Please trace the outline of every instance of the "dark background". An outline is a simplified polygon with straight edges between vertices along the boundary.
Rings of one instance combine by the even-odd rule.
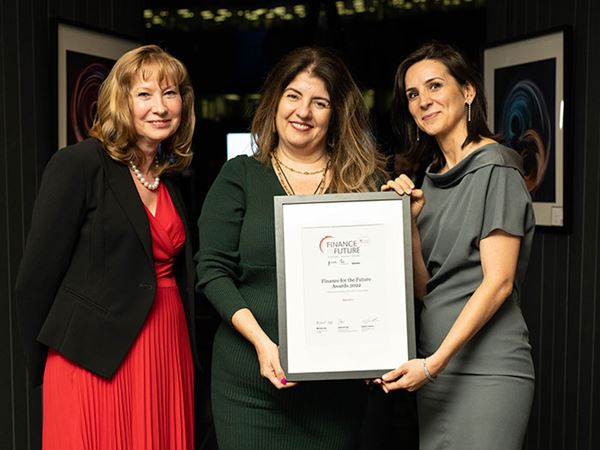
[[[536,393],[526,444],[527,449],[593,450],[600,447],[600,386],[595,379],[600,375],[600,293],[599,257],[600,211],[600,109],[600,29],[600,2],[593,0],[496,0],[465,2],[465,8],[418,10],[374,20],[336,18],[334,14],[279,27],[217,27],[186,30],[146,28],[142,12],[148,8],[160,8],[163,2],[135,0],[0,0],[0,181],[0,199],[0,449],[38,449],[40,414],[35,392],[30,392],[15,321],[13,287],[30,221],[31,210],[45,162],[56,149],[55,137],[56,119],[52,33],[51,20],[55,18],[74,21],[143,41],[160,43],[186,63],[192,75],[198,101],[199,119],[194,147],[196,154],[193,171],[188,175],[186,196],[192,200],[191,216],[197,216],[204,193],[224,159],[224,132],[247,129],[246,112],[269,66],[292,47],[314,43],[336,46],[346,60],[362,89],[371,91],[372,114],[384,152],[392,152],[388,112],[394,70],[400,60],[422,40],[434,38],[459,45],[477,63],[483,45],[563,25],[572,26],[573,44],[571,53],[570,98],[566,99],[567,138],[564,157],[567,162],[566,213],[567,231],[540,229],[536,233],[528,275],[523,290],[522,307],[530,329],[537,376]],[[204,1],[210,10],[237,1]],[[240,94],[240,101],[221,101],[225,94]],[[247,1],[254,6],[292,3]],[[444,3],[427,0],[427,5]],[[398,439],[395,448],[403,448]]]

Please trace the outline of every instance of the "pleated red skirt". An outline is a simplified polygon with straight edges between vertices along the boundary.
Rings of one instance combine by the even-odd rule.
[[[153,306],[141,331],[118,371],[111,379],[104,379],[78,366],[53,350],[49,351],[44,377],[43,396],[43,450],[192,450],[194,446],[194,409],[193,364],[185,316],[178,288],[170,271],[175,253],[180,247],[183,228],[178,216],[173,217],[174,210],[166,189],[161,189],[156,217],[149,214],[158,285]]]

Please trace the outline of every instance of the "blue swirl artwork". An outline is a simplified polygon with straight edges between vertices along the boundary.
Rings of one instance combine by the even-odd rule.
[[[101,84],[107,76],[115,61],[110,59],[67,50],[67,146],[79,142],[88,137],[88,133],[92,126],[96,111],[98,94]]]
[[[494,109],[495,130],[501,134],[505,140],[506,145],[514,149],[522,155],[526,173],[526,184],[535,202],[555,202],[555,187],[556,183],[555,172],[555,124],[556,110],[555,106],[556,66],[556,58],[543,60],[501,68],[495,70]]]

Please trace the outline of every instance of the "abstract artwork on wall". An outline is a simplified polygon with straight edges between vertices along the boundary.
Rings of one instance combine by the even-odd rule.
[[[565,42],[564,29],[541,35],[490,46],[484,50],[484,82],[488,105],[488,120],[490,128],[501,135],[505,143],[523,156],[526,183],[532,197],[537,226],[564,227],[564,117],[565,111],[564,56]]]
[[[115,61],[127,51],[141,45],[137,42],[108,33],[68,23],[57,22],[57,47],[58,117],[58,148],[76,143],[86,138],[91,127],[94,119],[98,94],[101,84],[108,75]]]

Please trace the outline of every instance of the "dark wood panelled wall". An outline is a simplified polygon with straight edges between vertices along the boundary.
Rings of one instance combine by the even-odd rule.
[[[36,406],[30,407],[29,397],[39,396],[39,392],[29,392],[21,347],[17,334],[12,289],[29,225],[31,211],[41,173],[51,153],[56,150],[53,133],[56,117],[51,73],[55,52],[51,38],[51,20],[55,18],[69,20],[140,39],[144,34],[142,18],[143,0],[0,0],[0,248],[0,448],[4,450],[27,450],[40,448],[39,439],[40,412]]]
[[[558,26],[571,26],[573,39],[571,58],[573,67],[570,86],[571,98],[566,99],[565,107],[566,129],[571,135],[565,146],[565,159],[569,161],[570,180],[567,201],[572,206],[569,215],[570,231],[566,233],[539,231],[536,236],[522,302],[525,316],[530,327],[537,376],[536,395],[527,440],[527,449],[576,450],[590,450],[600,448],[600,305],[600,254],[599,250],[600,210],[600,66],[600,3],[596,0],[488,0],[487,41],[508,39]]]

